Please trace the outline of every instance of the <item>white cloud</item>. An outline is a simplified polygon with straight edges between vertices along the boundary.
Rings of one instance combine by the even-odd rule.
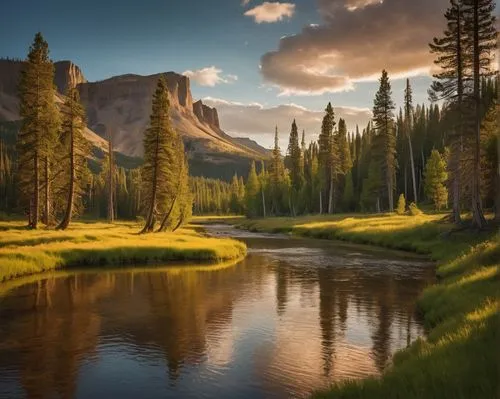
[[[316,140],[319,133],[324,112],[323,110],[313,110],[303,106],[292,103],[268,107],[259,103],[248,103],[234,102],[216,98],[208,97],[203,99],[203,103],[217,108],[222,128],[231,135],[239,137],[249,137],[258,141],[267,147],[271,145],[276,124],[280,132],[282,147],[287,142],[292,120],[296,119],[300,131],[305,130],[307,141]],[[354,131],[357,123],[361,129],[366,126],[372,115],[369,108],[346,107],[334,107],[336,119],[342,118],[346,120],[348,131]]]
[[[206,86],[213,87],[218,84],[225,83],[232,83],[238,80],[238,76],[230,74],[226,75],[222,75],[222,70],[214,66],[210,66],[212,67],[207,67],[193,71],[191,70],[187,70],[183,72],[183,75],[187,76],[195,82],[202,86]]]
[[[245,16],[253,17],[256,23],[271,23],[279,21],[285,18],[290,18],[294,15],[295,9],[295,4],[290,3],[270,2],[264,2],[264,3],[249,10],[244,13]]]
[[[314,95],[353,89],[356,82],[377,80],[382,69],[387,69],[392,78],[420,75],[429,75],[433,62],[433,56],[429,53],[428,42],[444,28],[443,13],[448,4],[447,0],[317,0],[319,13],[323,20],[321,25],[305,25],[300,33],[282,38],[277,49],[261,56],[261,72],[266,83],[278,86],[284,95],[297,94],[307,94]]]

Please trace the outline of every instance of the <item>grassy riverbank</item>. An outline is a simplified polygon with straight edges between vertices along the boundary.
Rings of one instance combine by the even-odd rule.
[[[500,337],[499,299],[500,295],[500,235],[492,233],[452,232],[453,226],[442,221],[442,215],[422,215],[417,217],[397,216],[360,216],[341,215],[328,217],[273,218],[262,220],[247,220],[240,223],[241,227],[256,231],[289,233],[317,238],[338,239],[418,252],[428,255],[438,262],[437,274],[441,278],[440,283],[425,290],[419,300],[418,305],[429,332],[426,340],[419,339],[407,349],[396,353],[393,364],[381,378],[370,378],[358,381],[349,381],[334,385],[329,391],[314,394],[319,398],[497,398],[499,393],[499,355],[498,344]]]
[[[25,222],[0,222],[0,282],[27,275],[67,267],[114,265],[141,265],[180,261],[207,262],[216,262],[238,259],[246,254],[245,244],[235,240],[204,237],[189,228],[182,229],[174,233],[161,233],[145,235],[138,235],[139,227],[136,223],[74,223],[67,231],[43,230],[28,230],[24,228]]]

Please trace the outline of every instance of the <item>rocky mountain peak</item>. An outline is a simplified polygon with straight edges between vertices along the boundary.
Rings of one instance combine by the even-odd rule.
[[[60,94],[64,94],[67,93],[68,89],[77,87],[79,84],[87,82],[82,72],[79,67],[70,61],[60,61],[55,63],[55,76],[54,81]]]

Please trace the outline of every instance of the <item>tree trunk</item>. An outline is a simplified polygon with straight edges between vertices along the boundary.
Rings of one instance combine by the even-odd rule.
[[[178,196],[179,190],[179,186],[178,188],[175,197],[174,197],[170,207],[168,211],[165,215],[157,232],[162,232],[165,230],[166,226],[166,224],[174,208]]]
[[[388,192],[388,198],[389,208],[389,212],[393,212],[394,210],[393,188],[392,178],[389,175],[388,178],[387,184]]]
[[[45,185],[44,189],[45,195],[44,202],[44,216],[43,214],[44,219],[43,222],[47,227],[50,223],[50,211],[51,213],[50,204],[50,172],[49,161],[48,156],[44,156],[44,168],[45,170],[44,175]]]
[[[412,144],[410,135],[408,134],[409,151],[410,157],[410,162],[412,175],[413,191],[414,199],[414,203],[417,204],[418,203],[417,188],[414,159],[413,154]]]
[[[73,131],[71,128],[70,135],[70,172],[69,189],[68,196],[65,213],[63,218],[57,227],[57,229],[65,230],[69,225],[73,213],[74,193],[75,172],[74,155],[75,157],[74,148],[74,138]]]
[[[323,195],[322,190],[319,190],[319,212],[321,216],[323,213],[322,195],[322,193]]]
[[[154,216],[156,206],[157,186],[158,165],[159,143],[159,132],[156,132],[155,155],[154,159],[154,163],[152,187],[152,193],[149,211],[144,228],[141,230],[140,234],[147,233],[153,231],[155,222],[155,214]]]
[[[39,187],[39,157],[37,152],[35,152],[34,161],[34,188],[32,202],[32,204],[30,200],[30,228],[37,229],[38,225],[39,213],[39,202],[40,198]]]
[[[496,185],[494,193],[495,197],[495,222],[500,225],[500,160],[499,163],[497,167],[496,178]],[[498,152],[500,155],[500,141],[499,144]]]
[[[334,187],[334,182],[333,177],[332,175],[330,179],[329,198],[328,209],[328,213],[331,214],[333,213],[333,201],[334,191],[333,193]]]
[[[472,203],[473,223],[481,230],[486,224],[481,204],[480,187],[480,142],[481,116],[480,77],[480,64],[479,41],[479,0],[474,0],[473,7],[473,26],[474,30],[473,39],[473,48],[474,55],[473,59],[474,73],[474,91],[475,113],[474,134],[475,138],[474,153],[474,158],[472,186]]]
[[[263,217],[266,218],[266,210],[265,197],[264,190],[262,187],[261,192],[262,201],[263,211]]]
[[[461,224],[460,199],[460,165],[462,150],[463,126],[463,70],[462,47],[462,24],[461,19],[462,15],[462,11],[460,7],[460,3],[457,3],[458,8],[457,31],[456,43],[457,53],[457,90],[458,112],[458,137],[454,137],[452,140],[451,149],[452,153],[450,154],[451,158],[452,180],[452,194],[453,198],[452,211],[452,217],[455,224]]]
[[[181,215],[177,224],[172,231],[174,232],[181,226],[183,222],[183,218],[182,215]]]
[[[113,171],[114,167],[112,136],[110,132],[108,143],[108,158],[109,162],[108,183],[108,223],[114,223],[114,175]]]
[[[452,219],[455,224],[461,224],[460,201],[460,165],[461,145],[459,141],[455,138],[452,144],[451,149],[450,159],[452,176]]]
[[[408,192],[407,175],[407,166],[405,162],[404,173],[404,194],[406,201],[408,198]]]
[[[380,202],[380,197],[377,197],[376,206],[376,211],[377,213],[381,213]]]

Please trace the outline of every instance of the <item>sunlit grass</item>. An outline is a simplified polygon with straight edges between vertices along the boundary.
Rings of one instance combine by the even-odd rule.
[[[470,231],[457,231],[439,215],[421,215],[413,217],[390,215],[357,216],[349,215],[321,216],[291,218],[277,218],[243,221],[239,225],[254,231],[289,233],[318,238],[343,240],[417,252],[429,255],[438,262],[437,274],[441,279],[440,283],[425,290],[417,303],[428,331],[427,339],[419,339],[408,348],[396,354],[392,366],[380,377],[354,381],[344,381],[334,385],[330,390],[313,395],[319,398],[419,398],[497,398],[499,393],[499,366],[500,318],[499,313],[500,299],[500,235]]]
[[[0,222],[0,282],[25,275],[71,266],[136,265],[182,261],[216,262],[240,258],[247,252],[244,244],[236,240],[205,237],[197,233],[189,226],[174,233],[161,233],[145,235],[138,235],[139,227],[136,223],[75,223],[65,232],[50,230],[26,230],[21,222]]]

